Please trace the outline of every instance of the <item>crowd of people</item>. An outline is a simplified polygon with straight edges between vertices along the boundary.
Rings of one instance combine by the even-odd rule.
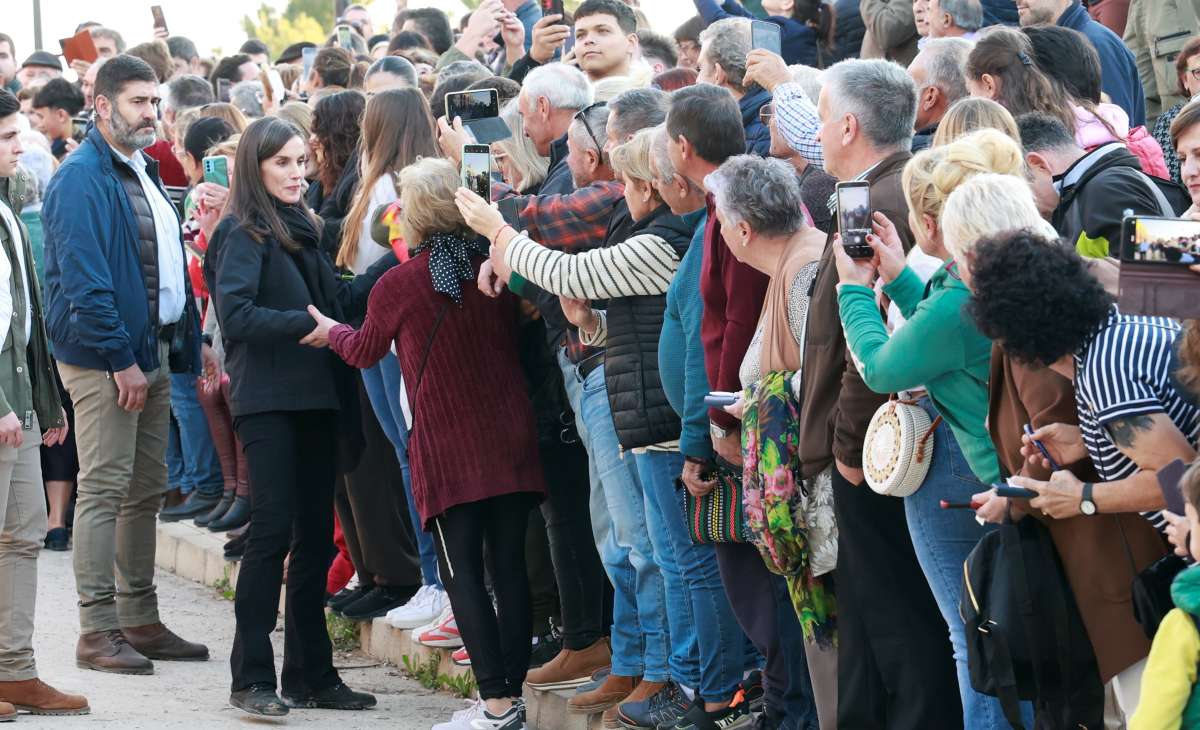
[[[35,50],[18,66],[13,38],[0,32],[0,605],[0,716],[87,714],[88,701],[40,681],[32,650],[38,549],[73,550],[80,619],[77,664],[96,671],[150,675],[156,661],[207,661],[209,650],[164,626],[154,588],[156,522],[186,520],[227,536],[226,557],[239,561],[230,704],[252,715],[281,716],[295,708],[370,709],[376,697],[347,687],[336,672],[324,613],[386,622],[473,668],[479,697],[434,730],[524,730],[526,691],[573,690],[568,709],[629,730],[1200,727],[1200,567],[1200,323],[1120,307],[1121,255],[1129,216],[1200,220],[1200,3],[1141,0],[694,0],[695,15],[666,36],[650,27],[636,0],[583,0],[566,17],[533,0],[485,0],[456,25],[441,10],[400,6],[391,27],[375,27],[367,7],[344,7],[327,37],[274,50],[252,37],[230,56],[203,59],[190,39],[154,27],[136,47],[102,24],[84,23],[99,56],[92,62]],[[478,162],[463,162],[480,129],[447,111],[450,94],[494,93],[502,126],[481,187]],[[284,657],[277,676],[272,642],[283,590]],[[779,48],[761,47],[759,22],[778,27]]]

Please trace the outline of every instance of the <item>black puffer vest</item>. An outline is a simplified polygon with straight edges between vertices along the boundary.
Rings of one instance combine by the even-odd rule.
[[[150,201],[146,198],[145,191],[135,171],[122,161],[113,166],[130,202],[136,223],[139,246],[139,258],[148,301],[149,322],[157,328],[159,320],[159,294],[158,245],[157,233]],[[157,178],[157,162],[147,156],[147,173],[152,180]]]
[[[664,295],[636,296],[609,300],[607,311],[607,333],[605,367],[605,380],[611,410],[620,445],[626,450],[678,439],[681,433],[680,419],[665,397],[658,370],[658,349],[666,301]],[[664,205],[617,236],[610,236],[606,245],[614,245],[636,235],[655,235],[666,241],[681,260],[690,245],[694,230]]]

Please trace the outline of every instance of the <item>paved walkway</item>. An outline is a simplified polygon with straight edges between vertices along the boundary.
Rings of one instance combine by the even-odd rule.
[[[73,658],[79,627],[70,553],[42,552],[39,561],[39,589],[35,644],[40,676],[64,691],[84,692],[90,700],[92,715],[75,718],[47,718],[23,716],[10,728],[44,728],[119,727],[123,730],[148,730],[162,728],[251,728],[276,725],[300,725],[317,728],[387,728],[391,730],[427,730],[464,705],[459,699],[434,693],[357,653],[334,658],[339,667],[373,665],[341,671],[342,678],[352,687],[377,694],[379,707],[365,712],[294,711],[280,722],[252,718],[228,706],[229,659],[234,627],[232,602],[223,600],[212,590],[160,570],[157,586],[163,620],[182,637],[207,643],[213,659],[205,663],[156,662],[156,674],[149,676],[123,676],[78,669]],[[277,666],[281,656],[281,633],[276,632]]]

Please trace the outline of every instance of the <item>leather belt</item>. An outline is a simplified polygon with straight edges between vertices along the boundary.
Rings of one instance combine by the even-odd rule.
[[[583,360],[576,364],[578,377],[582,380],[586,379],[595,369],[604,364],[605,360],[605,352],[602,351]]]

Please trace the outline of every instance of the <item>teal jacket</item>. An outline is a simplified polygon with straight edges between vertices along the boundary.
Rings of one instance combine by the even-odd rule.
[[[883,290],[895,302],[908,322],[890,336],[876,304],[874,291],[867,287],[842,283],[839,289],[839,308],[849,348],[860,365],[859,371],[866,385],[877,393],[893,393],[924,385],[938,411],[950,427],[974,474],[987,485],[1000,479],[999,463],[986,426],[991,343],[975,326],[963,308],[971,294],[957,276],[952,263],[941,267],[926,284],[908,267]]]
[[[21,280],[13,235],[0,216],[0,243],[11,264],[12,274],[9,281],[0,284],[12,288],[14,315],[10,323],[10,331],[0,352],[0,417],[14,412],[28,430],[31,426],[35,412],[42,431],[65,425],[46,334],[42,303],[41,287],[35,279],[27,284]],[[0,178],[0,205],[8,205],[19,228],[24,249],[23,254],[29,274],[34,275],[34,259],[30,236],[20,218],[27,181],[22,172],[12,178]],[[29,342],[24,337],[24,318],[26,297],[32,314]]]

